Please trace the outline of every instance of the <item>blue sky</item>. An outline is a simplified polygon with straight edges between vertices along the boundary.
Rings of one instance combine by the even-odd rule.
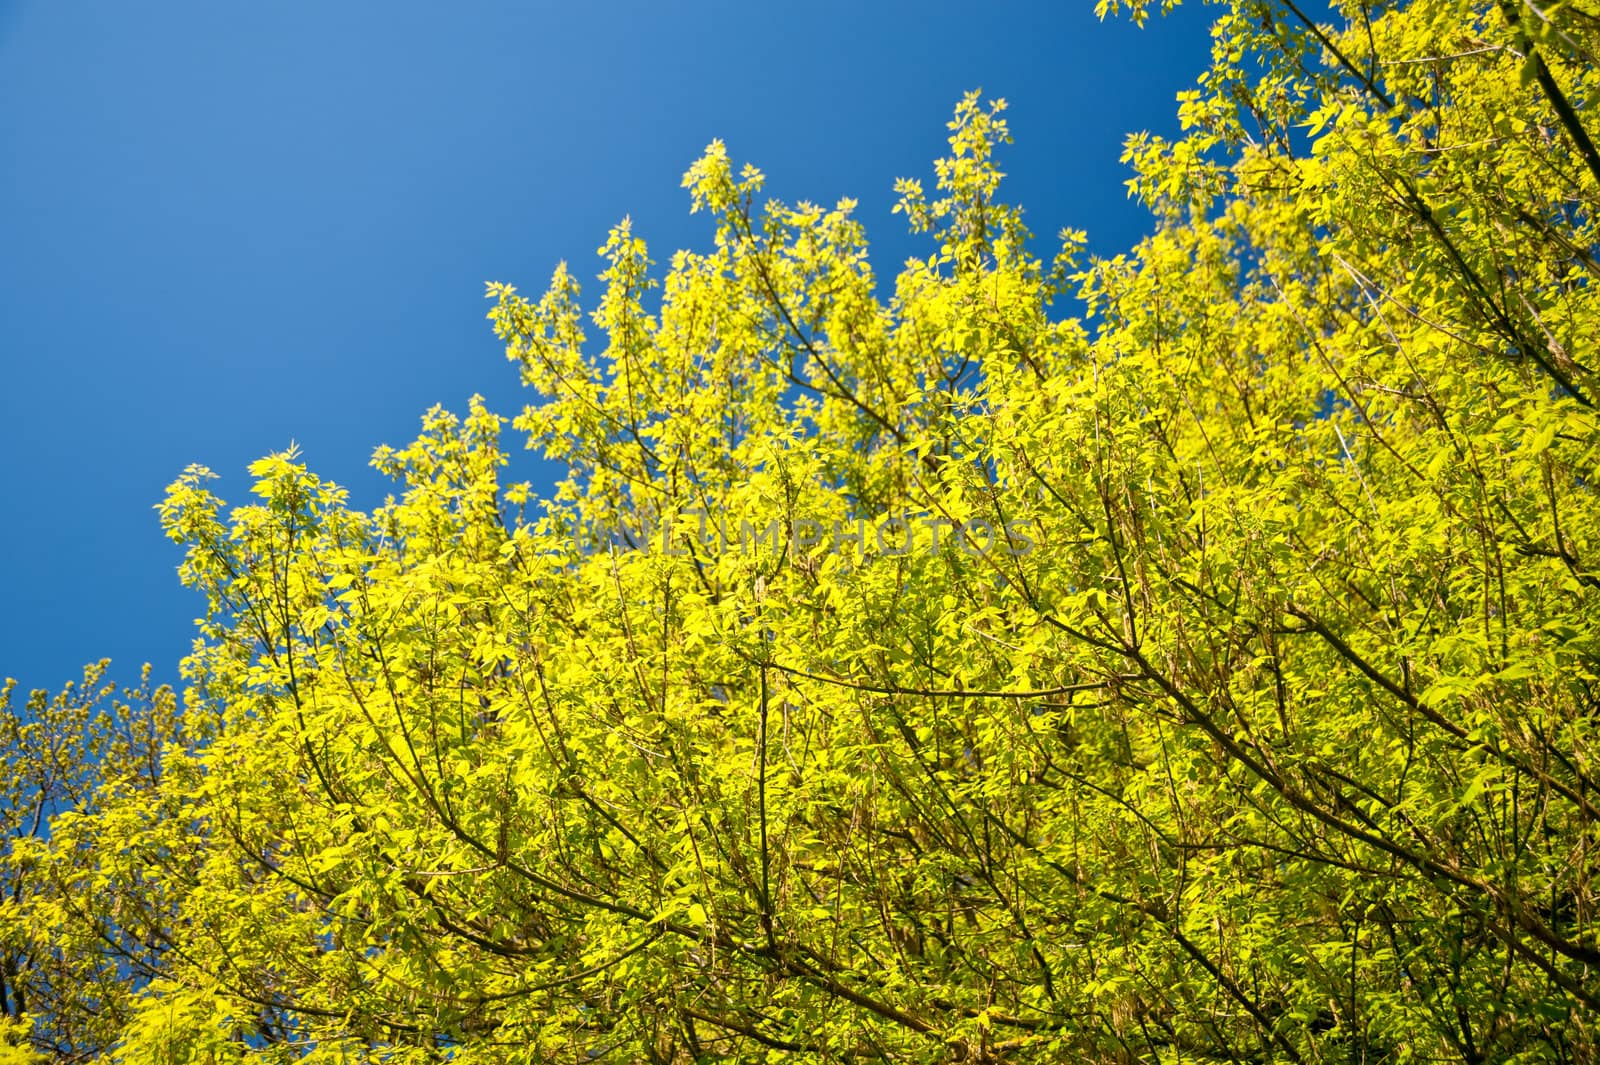
[[[0,573],[0,675],[52,689],[102,655],[127,679],[149,660],[159,680],[173,680],[203,603],[176,581],[179,550],[162,538],[153,508],[168,483],[193,461],[217,470],[224,498],[244,499],[247,462],[296,440],[316,471],[349,487],[358,506],[378,502],[385,487],[365,465],[374,447],[411,440],[422,412],[436,402],[460,411],[475,391],[503,415],[521,409],[517,378],[484,319],[486,279],[540,292],[558,259],[592,280],[607,227],[629,214],[658,262],[709,240],[704,216],[691,216],[678,179],[713,137],[767,173],[769,192],[789,200],[858,197],[881,277],[922,247],[890,213],[896,176],[929,178],[954,104],[969,88],[1008,98],[1015,145],[1001,158],[1009,192],[1041,239],[1066,226],[1088,229],[1094,251],[1125,249],[1148,228],[1140,208],[1126,200],[1117,156],[1129,130],[1175,131],[1173,93],[1192,85],[1209,49],[1204,12],[1192,7],[1142,29],[1094,19],[1091,0],[1048,3],[567,4],[466,2],[82,3],[65,0],[0,0]]]

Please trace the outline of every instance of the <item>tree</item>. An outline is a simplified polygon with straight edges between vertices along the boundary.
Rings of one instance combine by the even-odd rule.
[[[148,667],[139,686],[124,689],[106,681],[107,660],[86,668],[81,684],[69,684],[55,697],[36,690],[21,709],[13,707],[14,683],[0,687],[0,745],[8,772],[0,785],[0,1013],[0,1062],[26,1063],[34,1058],[23,1046],[49,1055],[49,1060],[77,1060],[99,1052],[116,1040],[133,1007],[137,987],[127,977],[156,970],[165,944],[139,934],[133,910],[160,912],[160,894],[111,893],[95,878],[116,860],[102,848],[122,847],[145,832],[128,818],[157,816],[167,807],[160,793],[165,752],[174,745],[194,745],[205,738],[198,715],[179,716],[173,691],[150,686]],[[94,824],[94,831],[74,836],[74,825]]]
[[[1600,963],[1596,918],[1597,443],[1596,161],[1590,133],[1600,20],[1573,6],[1342,3],[1324,26],[1289,1],[1237,0],[1219,11],[1213,69],[1181,101],[1182,139],[1131,138],[1127,155],[1157,231],[1125,257],[1085,262],[1077,233],[1047,265],[999,188],[1004,102],[961,101],[933,194],[902,181],[900,211],[934,243],[881,300],[849,200],[831,209],[761,199],[762,176],[714,143],[684,181],[715,229],[710,251],[676,253],[663,278],[625,222],[610,233],[594,311],[564,266],[539,300],[491,284],[493,326],[536,397],[513,426],[570,472],[549,500],[500,481],[502,420],[475,399],[464,419],[435,408],[416,443],[374,456],[400,494],[364,513],[288,451],[254,464],[256,502],[229,510],[196,466],[171,487],[161,514],[210,610],[184,676],[201,741],[173,744],[159,781],[107,794],[24,852],[70,896],[91,890],[121,937],[153,945],[112,1041],[119,1059],[1215,1061],[1595,1060]],[[50,945],[84,934],[23,899],[14,922]]]

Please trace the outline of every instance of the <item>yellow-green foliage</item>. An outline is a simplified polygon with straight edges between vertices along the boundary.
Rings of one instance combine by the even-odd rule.
[[[171,487],[161,515],[208,607],[163,772],[117,777],[12,855],[18,897],[2,914],[11,986],[53,988],[30,1038],[146,1062],[298,1059],[441,1061],[1592,1061],[1599,1052],[1597,669],[1600,664],[1596,227],[1600,165],[1592,144],[1600,19],[1580,6],[1416,1],[1375,8],[1345,2],[1315,26],[1292,3],[1238,0],[1218,8],[1214,67],[1181,101],[1182,139],[1131,138],[1132,188],[1154,211],[1155,234],[1113,261],[1085,261],[1077,233],[1044,262],[1000,187],[1003,103],[963,99],[931,190],[902,180],[900,211],[933,242],[881,295],[852,206],[781,205],[714,143],[683,181],[712,238],[659,270],[625,222],[605,240],[599,299],[587,305],[565,265],[538,299],[494,283],[490,319],[534,397],[513,426],[569,472],[549,499],[501,481],[503,420],[474,399],[464,417],[433,409],[413,445],[376,453],[398,496],[367,514],[288,452],[254,464],[255,500],[228,509],[196,466]]]

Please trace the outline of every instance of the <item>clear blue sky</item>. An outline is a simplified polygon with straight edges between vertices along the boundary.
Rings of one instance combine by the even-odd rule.
[[[374,446],[411,440],[422,412],[436,402],[458,410],[478,391],[503,415],[521,409],[520,386],[484,319],[483,281],[504,280],[537,294],[561,258],[592,279],[606,228],[628,214],[658,260],[707,240],[704,216],[689,216],[679,177],[713,137],[765,171],[774,195],[825,203],[855,195],[883,276],[920,246],[890,212],[894,177],[930,177],[953,105],[969,88],[1008,98],[1016,143],[1003,158],[1010,194],[1043,239],[1065,226],[1087,228],[1095,251],[1121,251],[1147,229],[1143,213],[1125,198],[1119,146],[1129,130],[1174,131],[1174,93],[1193,84],[1209,48],[1203,12],[1193,7],[1145,28],[1094,19],[1091,0],[1050,3],[691,3],[291,2],[0,0],[0,675],[52,689],[102,655],[130,680],[144,660],[171,681],[203,603],[177,583],[178,550],[162,538],[152,506],[187,463],[213,467],[225,499],[244,499],[247,462],[296,440],[317,472],[349,486],[357,505],[376,503],[384,488],[365,465]]]

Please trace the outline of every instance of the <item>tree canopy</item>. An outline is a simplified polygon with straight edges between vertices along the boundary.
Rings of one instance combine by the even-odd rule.
[[[173,484],[159,512],[208,608],[178,694],[84,686],[10,710],[0,945],[5,1054],[124,1061],[1016,1061],[1595,1061],[1600,1013],[1600,573],[1597,239],[1600,16],[1576,2],[1338,2],[1319,23],[1291,0],[1232,0],[1217,7],[1212,68],[1180,100],[1181,138],[1130,137],[1131,191],[1150,207],[1154,233],[1124,256],[1095,260],[1072,232],[1045,258],[1001,189],[1004,101],[961,100],[931,186],[902,179],[898,211],[930,244],[886,285],[872,269],[853,203],[788,205],[762,196],[763,175],[713,142],[683,182],[712,239],[660,269],[625,221],[607,236],[595,303],[564,265],[537,299],[492,283],[490,320],[534,397],[510,427],[568,472],[548,497],[503,481],[505,420],[474,399],[464,415],[430,410],[415,443],[375,453],[397,494],[366,512],[288,451],[253,464],[253,500],[229,508],[196,465]]]

